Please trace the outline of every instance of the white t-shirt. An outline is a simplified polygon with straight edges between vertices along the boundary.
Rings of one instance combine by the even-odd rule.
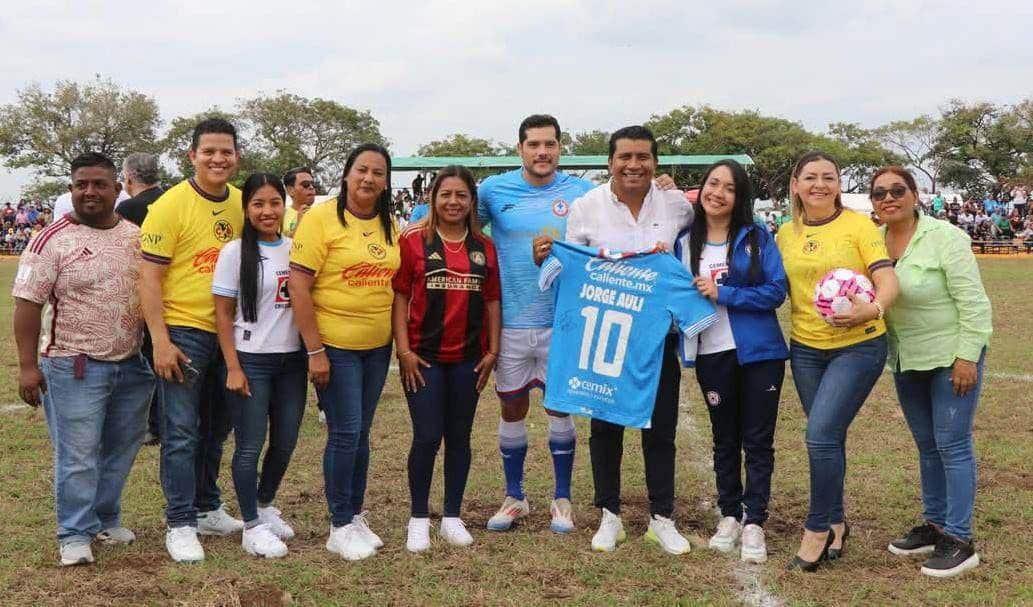
[[[234,326],[234,340],[237,350],[250,353],[284,353],[298,351],[301,346],[300,336],[294,320],[287,287],[289,272],[289,256],[292,239],[283,236],[279,241],[273,242],[258,241],[261,261],[256,308],[256,323],[244,322],[241,307],[238,302]],[[239,276],[241,240],[237,239],[225,245],[219,255],[213,276],[212,291],[215,295],[238,298],[240,286]]]
[[[722,352],[736,348],[734,337],[732,333],[726,306],[717,305],[717,321],[701,333],[698,354],[702,355]],[[699,276],[713,280],[718,285],[724,284],[728,271],[727,256],[729,247],[728,242],[718,245],[708,243],[704,245],[700,259]]]
[[[567,220],[565,240],[580,245],[613,249],[629,252],[635,252],[649,249],[662,242],[672,249],[678,233],[693,222],[693,208],[680,190],[661,190],[653,185],[647,195],[637,218],[633,217],[627,205],[619,200],[612,190],[610,181],[589,191],[572,203]]]

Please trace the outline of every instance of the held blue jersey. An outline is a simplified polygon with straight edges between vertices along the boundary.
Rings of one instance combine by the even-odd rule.
[[[487,178],[478,188],[478,216],[482,225],[490,224],[491,234],[498,254],[502,294],[502,321],[505,328],[544,328],[552,326],[553,312],[553,293],[540,291],[537,286],[538,268],[533,262],[532,245],[534,237],[547,234],[557,240],[563,238],[566,230],[566,219],[573,201],[595,187],[591,182],[560,172],[550,184],[539,187],[528,184],[519,168],[508,172]]]
[[[695,336],[718,319],[714,305],[697,291],[688,272],[674,256],[660,252],[621,254],[556,241],[551,256],[542,264],[539,285],[544,289],[552,285],[555,292],[555,316],[548,360],[545,407],[551,410],[587,416],[630,427],[647,427],[651,418],[661,369],[664,341],[674,323],[685,336]]]

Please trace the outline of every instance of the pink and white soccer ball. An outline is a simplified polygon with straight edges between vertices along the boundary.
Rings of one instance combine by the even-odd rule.
[[[849,296],[857,294],[868,302],[874,301],[875,295],[873,284],[866,276],[849,269],[839,268],[827,273],[818,283],[815,288],[814,301],[818,313],[828,321],[836,314],[850,311],[853,304]]]

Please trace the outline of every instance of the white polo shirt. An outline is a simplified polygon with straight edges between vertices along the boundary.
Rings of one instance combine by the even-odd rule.
[[[694,215],[692,206],[680,190],[661,190],[652,184],[636,221],[626,204],[618,200],[611,187],[610,181],[591,190],[573,202],[567,221],[565,240],[577,244],[628,251],[639,251],[652,248],[659,242],[664,242],[672,251],[677,234],[692,223]]]

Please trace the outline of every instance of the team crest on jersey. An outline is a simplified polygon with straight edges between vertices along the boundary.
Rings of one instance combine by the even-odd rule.
[[[485,256],[482,252],[478,251],[472,251],[469,256],[472,263],[476,265],[485,265],[486,260]]]
[[[226,219],[218,219],[213,226],[213,234],[218,241],[225,243],[233,239],[233,227]]]
[[[721,401],[720,395],[715,391],[707,391],[705,395],[708,405],[712,407],[715,407],[719,405]]]
[[[386,256],[386,250],[380,245],[376,243],[370,243],[367,248],[370,255],[375,259],[379,260],[383,260]]]
[[[803,253],[810,255],[815,253],[820,249],[819,243],[815,240],[806,240],[803,246]]]
[[[564,217],[568,215],[570,210],[570,206],[564,199],[558,199],[553,202],[552,206],[552,210],[555,215],[559,217]]]

